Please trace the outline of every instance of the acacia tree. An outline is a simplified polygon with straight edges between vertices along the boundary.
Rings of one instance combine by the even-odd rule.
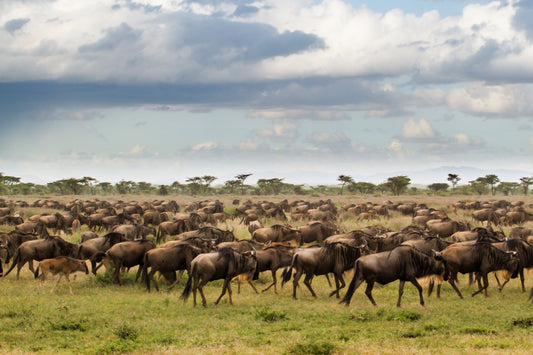
[[[482,195],[485,191],[487,187],[488,184],[485,178],[484,177],[480,177],[475,180],[471,181],[469,181],[469,183],[472,188],[478,195]]]
[[[533,177],[523,177],[521,178],[520,179],[520,185],[523,187],[524,195],[528,196],[529,186],[533,184]]]
[[[373,194],[376,189],[376,185],[372,183],[366,182],[357,182],[355,183],[349,184],[347,187],[349,191],[354,192],[358,192],[363,195],[364,194]]]
[[[458,182],[461,180],[457,174],[449,173],[448,176],[447,180],[451,182],[452,186],[452,194],[455,190],[455,188]]]
[[[191,178],[187,178],[186,181],[188,183],[187,188],[188,186],[189,191],[193,196],[199,193],[200,191],[201,185],[201,181],[202,181],[201,177],[189,177]]]
[[[505,196],[508,196],[509,194],[514,195],[515,191],[519,188],[520,185],[518,183],[514,182],[500,182],[498,186],[497,185],[497,190],[501,191]]]
[[[241,181],[237,180],[227,180],[224,185],[223,188],[223,190],[228,192],[229,194],[233,194],[236,188],[240,186],[241,186]]]
[[[270,179],[258,179],[257,183],[263,194],[266,194],[271,193],[275,195],[277,195],[280,193],[283,186],[283,182],[282,182],[284,178],[272,178]]]
[[[217,177],[209,175],[205,175],[200,178],[203,182],[203,190],[204,194],[207,194],[208,189],[212,182],[214,182],[217,178]]]
[[[241,190],[241,195],[244,195],[244,181],[250,176],[254,174],[249,173],[247,174],[240,174],[235,176],[236,179],[240,182]]]
[[[407,187],[410,183],[410,178],[406,176],[397,176],[393,177],[389,177],[386,183],[385,184],[388,189],[390,189],[393,194],[393,195],[398,196],[404,192]]]
[[[337,180],[341,182],[341,186],[340,195],[343,195],[343,190],[345,185],[354,183],[354,181],[352,177],[347,175],[342,175],[342,174],[338,176]]]
[[[495,187],[500,181],[499,177],[493,174],[489,174],[491,175],[486,175],[484,178],[486,183],[490,186],[491,194],[493,197],[495,194]]]
[[[428,185],[428,187],[431,190],[435,193],[441,191],[445,191],[449,188],[449,184],[445,183],[435,183]]]

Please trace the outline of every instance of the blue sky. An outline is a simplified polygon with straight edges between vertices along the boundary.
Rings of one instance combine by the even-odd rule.
[[[252,179],[282,177],[292,183],[335,183],[339,173],[378,183],[388,175],[403,173],[412,176],[415,183],[446,182],[447,172],[465,173],[463,181],[494,172],[511,181],[533,174],[533,28],[530,20],[533,8],[531,1],[434,1],[260,0],[177,0],[111,0],[81,3],[64,0],[0,1],[0,138],[4,145],[0,154],[0,172],[34,182],[47,182],[63,178],[91,176],[101,181],[131,180],[165,184],[207,174],[217,176],[220,184],[240,173],[254,173]]]

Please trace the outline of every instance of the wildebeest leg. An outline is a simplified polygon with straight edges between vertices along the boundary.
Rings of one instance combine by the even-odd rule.
[[[448,280],[448,281],[453,288],[461,299],[463,298],[462,294],[461,293],[457,287],[455,283],[456,275],[454,277],[450,277]]]
[[[169,291],[179,283],[183,275],[185,270],[179,270],[177,280],[174,282],[169,286],[167,291]]]
[[[304,280],[304,283],[310,291],[313,297],[316,298],[318,298],[317,297],[314,291],[311,286],[311,283],[314,275],[310,274],[306,274],[306,276]]]
[[[218,298],[215,302],[214,304],[217,305],[226,292],[227,287],[228,289],[228,284],[230,283],[231,279],[227,278],[224,281],[223,285],[222,292]],[[230,297],[230,305],[231,303],[231,295]]]
[[[483,276],[477,275],[476,278],[478,285],[478,290],[472,293],[472,297],[479,293],[481,293],[484,289],[486,298],[488,296],[487,292],[488,282],[488,275],[486,274],[481,275]],[[481,280],[481,276],[483,280],[483,286],[481,282]]]
[[[156,290],[159,292],[159,289],[158,284],[154,277],[156,270],[152,269],[148,275],[146,275],[147,279],[146,282],[148,289],[148,291],[150,291],[149,287],[150,283],[150,281],[152,281]]]
[[[494,273],[494,276],[497,282],[497,283],[498,286],[500,293],[503,287],[500,282],[498,277],[496,273]]]
[[[520,268],[519,273],[522,289],[522,293],[523,292],[527,291],[525,290],[524,281],[524,273],[523,268]]]
[[[325,276],[328,282],[328,285],[331,289],[332,285],[328,274],[325,274]]]
[[[123,265],[119,262],[117,262],[116,264],[115,262],[115,267],[113,275],[113,279],[115,284],[121,285],[120,278],[120,273],[122,266]]]
[[[139,264],[137,273],[136,274],[135,282],[137,282],[139,277],[140,276],[142,272],[143,264]]]
[[[269,286],[262,290],[262,292],[264,292],[271,288],[273,285],[274,287],[274,293],[277,294],[276,283],[277,283],[276,274],[276,270],[271,270],[273,281]]]
[[[378,306],[377,305],[374,299],[373,300],[372,291],[374,283],[374,281],[367,281],[367,286],[365,292],[366,295],[374,306]]]
[[[249,279],[248,282],[248,283],[252,288],[255,292],[257,294],[259,293],[257,289]]]
[[[28,262],[29,268],[32,273],[36,272],[34,271],[33,260],[30,259]]]
[[[474,277],[473,273],[469,273],[469,286],[473,285],[474,281],[475,281],[474,278]]]
[[[404,280],[400,280],[399,283],[399,293],[397,304],[398,309],[400,306],[401,308],[401,298],[403,294],[404,290],[405,281]]]
[[[71,287],[71,283],[69,277],[69,275],[67,274],[65,275],[67,282],[70,294],[73,295],[73,293]]]
[[[345,287],[345,283],[341,273],[340,275],[334,274],[335,278],[336,290],[332,291],[329,296],[331,297],[332,296],[335,294],[337,295],[337,298],[340,298],[340,294],[339,293],[340,289],[344,288]]]
[[[433,291],[434,286],[435,282],[435,281],[432,277],[432,280],[431,278],[428,284],[427,296],[430,297]]]
[[[50,294],[52,294],[55,288],[59,283],[62,277],[62,275],[63,274],[59,273],[59,276],[56,283],[53,287],[51,291],[50,290]]]
[[[423,307],[424,306],[423,293],[423,289],[422,287],[414,277],[413,279],[409,281],[417,288],[419,293],[420,303]],[[400,299],[397,301],[400,302]],[[398,306],[399,308],[399,305]]]
[[[296,294],[296,288],[297,290],[299,280],[302,275],[302,271],[299,270],[294,274],[293,279],[293,299],[297,299]]]

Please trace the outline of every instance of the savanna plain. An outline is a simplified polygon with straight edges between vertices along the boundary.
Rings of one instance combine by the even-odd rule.
[[[378,306],[374,308],[364,293],[364,284],[355,293],[350,306],[340,305],[338,298],[328,296],[331,290],[324,276],[315,277],[312,284],[319,297],[315,300],[301,282],[297,300],[292,299],[292,281],[274,293],[272,289],[257,295],[248,284],[242,284],[240,295],[234,282],[232,287],[234,305],[230,305],[226,295],[217,307],[212,304],[221,292],[222,281],[211,282],[204,288],[209,305],[193,307],[191,298],[185,304],[180,298],[187,276],[169,293],[164,285],[161,292],[148,292],[143,284],[135,281],[135,268],[122,276],[123,286],[114,285],[110,274],[101,269],[97,276],[78,273],[72,284],[74,295],[69,294],[66,283],[61,282],[54,292],[49,294],[56,278],[50,278],[45,285],[46,295],[38,294],[38,284],[26,265],[17,281],[14,272],[0,280],[1,307],[0,312],[0,353],[24,354],[28,353],[95,354],[117,353],[140,354],[150,353],[175,354],[461,354],[469,353],[494,354],[502,353],[531,354],[533,347],[533,304],[528,301],[529,291],[533,284],[533,274],[526,272],[526,293],[522,292],[518,279],[511,280],[500,294],[493,275],[489,275],[489,298],[482,295],[470,297],[473,288],[468,286],[467,275],[459,275],[459,287],[465,298],[460,300],[449,284],[444,284],[440,300],[424,293],[426,304],[423,308],[418,301],[418,292],[410,283],[406,284],[401,308],[395,307],[398,294],[398,281],[374,288],[373,294]],[[338,207],[350,203],[394,201],[424,203],[428,206],[446,211],[453,220],[469,221],[472,228],[479,225],[472,221],[471,211],[452,211],[451,206],[455,201],[492,200],[488,197],[456,196],[439,197],[423,196],[339,196],[323,197],[281,196],[246,196],[239,199],[278,201],[286,198],[290,202],[298,199],[315,200],[331,198]],[[358,221],[354,218],[343,218],[336,221],[346,232],[374,224],[380,224],[395,231],[411,224],[411,218],[392,211],[390,219]],[[125,200],[142,202],[157,199],[174,200],[181,206],[198,199],[180,196],[97,196],[110,201]],[[249,230],[236,219],[217,226],[223,229],[232,229],[237,239],[250,238]],[[234,213],[232,201],[236,196],[211,196],[200,200],[222,200],[227,213]],[[271,282],[270,272],[265,272],[254,282],[260,291]],[[532,204],[533,198],[526,196],[498,197]],[[33,214],[56,211],[25,207],[26,219]],[[81,230],[64,238],[72,242],[79,242],[81,233],[88,228],[84,225]],[[50,197],[67,203],[81,196]],[[265,226],[281,223],[274,219],[265,221]],[[43,197],[23,197],[29,203]],[[346,283],[350,282],[352,275],[350,271],[345,274]],[[13,227],[1,226],[1,231],[10,231]],[[307,222],[288,222],[297,227]],[[502,228],[507,236],[512,227]],[[533,222],[527,222],[524,226],[533,228]],[[81,198],[94,199],[95,195]]]

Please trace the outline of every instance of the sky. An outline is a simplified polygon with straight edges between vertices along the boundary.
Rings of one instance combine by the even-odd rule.
[[[261,178],[283,178],[289,183],[336,184],[338,175],[351,175],[355,181],[383,182],[387,176],[408,175],[414,183],[446,182],[447,173],[458,173],[463,182],[494,172],[504,181],[516,181],[533,173],[533,1],[345,0],[227,0],[112,0],[90,1],[50,0],[1,0],[0,13],[0,172],[22,178],[23,182],[45,183],[65,178],[91,176],[101,182],[127,180],[166,184],[196,176],[215,175],[219,185],[239,174],[250,173],[249,184]]]

